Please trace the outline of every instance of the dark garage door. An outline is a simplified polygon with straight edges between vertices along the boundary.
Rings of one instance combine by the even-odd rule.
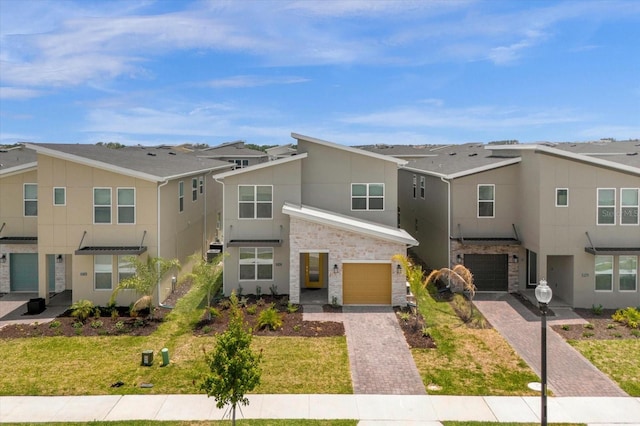
[[[470,270],[473,275],[475,284],[478,291],[508,291],[508,255],[504,254],[464,254],[464,265]]]
[[[16,254],[14,253],[10,255],[10,291],[15,292],[38,292],[38,253],[22,253]]]

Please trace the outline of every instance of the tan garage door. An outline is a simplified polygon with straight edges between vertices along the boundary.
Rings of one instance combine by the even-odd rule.
[[[352,304],[376,304],[391,305],[391,265],[387,263],[345,263],[343,266],[343,304],[347,305]]]

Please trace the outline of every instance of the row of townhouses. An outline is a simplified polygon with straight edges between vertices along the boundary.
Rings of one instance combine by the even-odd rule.
[[[224,292],[289,294],[291,302],[298,303],[312,293],[327,303],[405,305],[406,287],[404,272],[393,256],[410,251],[431,269],[463,264],[473,272],[478,291],[523,292],[545,278],[554,291],[554,299],[575,307],[623,307],[640,305],[638,284],[640,247],[640,141],[599,141],[590,143],[526,144],[510,143],[419,146],[398,145],[346,146],[294,133],[294,143],[258,152],[239,141],[200,150],[181,146],[107,148],[101,145],[27,143],[0,150],[0,292],[35,292],[47,300],[52,293],[71,291],[73,300],[88,299],[99,305],[106,304],[119,280],[134,273],[126,258],[131,255],[176,258],[189,268],[189,256],[224,250]],[[172,277],[164,277],[155,295],[157,305],[172,291]],[[120,292],[118,304],[129,304],[136,295]]]

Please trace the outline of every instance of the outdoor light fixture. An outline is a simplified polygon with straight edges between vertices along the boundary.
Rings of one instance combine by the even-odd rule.
[[[56,259],[56,263],[61,263],[63,262],[63,258],[61,254],[57,255]]]
[[[513,261],[514,263],[518,263],[519,259],[517,255],[515,253],[513,256]]]
[[[457,254],[456,259],[458,264],[461,264],[462,262],[462,258],[461,254]]]
[[[339,269],[338,270],[338,265],[336,264],[335,263],[333,267],[333,271],[336,275],[338,273]]]
[[[0,258],[0,263],[6,263],[7,259],[7,258],[6,254],[2,254],[2,256]]]
[[[546,317],[549,303],[552,297],[552,290],[547,284],[546,280],[542,279],[536,287],[535,290],[535,295],[538,302],[541,313],[541,426],[547,426],[547,362],[546,351]]]
[[[402,270],[402,266],[399,264],[397,264],[396,268],[396,272],[397,274],[401,274]]]

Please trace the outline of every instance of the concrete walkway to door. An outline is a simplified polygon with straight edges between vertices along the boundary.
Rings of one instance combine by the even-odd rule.
[[[629,396],[603,373],[592,365],[588,360],[566,342],[559,334],[548,328],[547,333],[547,370],[548,386],[555,396],[567,397],[572,396]],[[474,299],[474,304],[491,324],[507,341],[525,362],[539,375],[541,362],[541,322],[539,317],[534,314],[512,295],[503,293],[477,293]],[[550,323],[554,323],[554,316],[549,316]],[[568,317],[567,321],[575,321]]]
[[[321,313],[321,307],[314,311],[314,307],[305,305],[303,309],[305,320],[343,321],[345,327],[354,394],[384,394],[407,395],[426,395],[425,388],[393,309],[387,306],[349,306],[343,307],[343,313]]]

